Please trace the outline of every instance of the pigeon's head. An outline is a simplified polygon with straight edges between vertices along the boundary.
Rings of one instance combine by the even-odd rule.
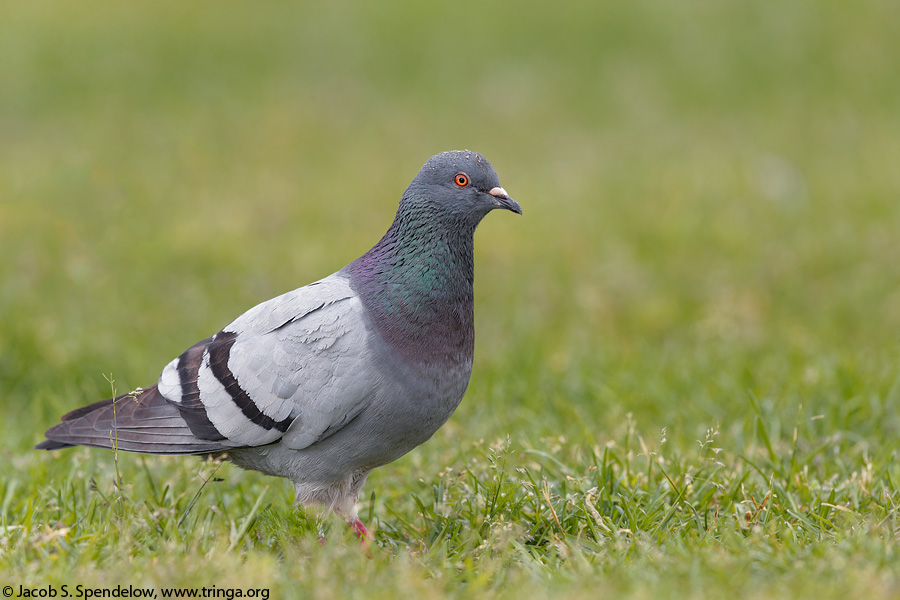
[[[522,210],[518,203],[510,197],[500,185],[497,173],[488,161],[479,153],[471,151],[449,151],[433,156],[427,161],[411,184],[404,197],[404,201],[428,204],[429,212],[450,216],[455,219],[478,222],[491,210],[499,208],[522,214]]]

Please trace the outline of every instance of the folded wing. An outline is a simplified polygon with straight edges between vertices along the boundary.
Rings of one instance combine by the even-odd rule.
[[[150,453],[208,453],[239,447],[268,445],[281,439],[291,448],[301,449],[334,433],[360,413],[374,396],[376,375],[362,305],[344,277],[338,274],[257,305],[213,336],[194,345],[164,368],[157,386],[141,392],[108,400],[72,412],[47,433],[48,440],[38,447],[51,449],[71,445],[113,446],[111,440],[117,438],[119,449]]]

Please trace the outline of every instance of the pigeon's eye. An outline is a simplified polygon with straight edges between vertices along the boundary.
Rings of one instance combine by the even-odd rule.
[[[469,182],[468,176],[464,173],[458,173],[455,177],[455,183],[460,187],[465,187]]]

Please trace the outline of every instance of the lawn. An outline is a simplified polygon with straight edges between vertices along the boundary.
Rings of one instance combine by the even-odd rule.
[[[121,587],[263,589],[273,598],[463,597],[468,598],[896,598],[900,593],[900,94],[900,6],[890,1],[757,3],[688,1],[457,3],[108,2],[6,2],[0,20],[0,559],[0,586],[75,591]],[[376,535],[370,558],[341,522],[295,511],[288,482],[197,459],[149,457],[82,448],[52,453],[30,450],[64,411],[154,382],[164,364],[256,303],[329,274],[366,251],[386,230],[404,188],[430,154],[459,147],[481,151],[525,214],[490,214],[476,234],[476,361],[467,396],[454,416],[427,444],[372,474],[360,500],[360,514]]]

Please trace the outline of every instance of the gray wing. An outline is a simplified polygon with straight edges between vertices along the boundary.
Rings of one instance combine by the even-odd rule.
[[[282,439],[291,448],[302,449],[336,431],[356,416],[374,396],[376,375],[361,303],[344,276],[336,274],[320,281],[270,300],[252,309],[224,328],[221,332],[189,349],[164,369],[158,383],[159,393],[179,409],[194,435],[201,439],[219,440],[230,446],[260,446]]]
[[[46,431],[46,440],[37,445],[37,449],[53,450],[79,445],[107,448],[152,454],[204,454],[226,451],[230,447],[227,441],[220,438],[216,440],[198,438],[187,425],[179,410],[159,394],[155,386],[91,404],[64,415],[61,422]]]

